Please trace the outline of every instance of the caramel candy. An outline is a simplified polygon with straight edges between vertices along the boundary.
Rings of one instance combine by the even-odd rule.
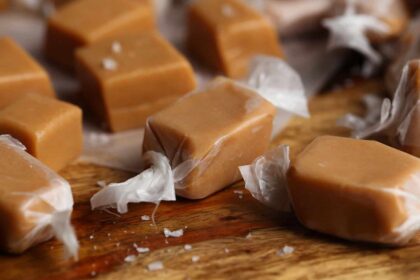
[[[67,68],[72,68],[75,50],[79,47],[85,46],[101,40],[114,37],[119,35],[135,33],[155,29],[153,8],[150,0],[79,0],[67,4],[61,8],[49,19],[48,23],[46,39],[46,55],[53,61]]]
[[[40,66],[20,47],[12,40],[8,38],[0,38],[0,109],[3,108],[25,94],[30,93],[38,94],[53,97],[55,94],[48,75],[44,69]]]
[[[169,160],[173,169],[181,169],[185,172],[175,171],[175,176],[178,180],[176,190],[178,195],[191,199],[203,199],[240,179],[238,167],[251,162],[258,156],[264,153],[269,145],[273,119],[276,111],[273,105],[251,90],[243,87],[230,80],[219,78],[214,81],[203,91],[187,96],[179,101],[149,118],[146,127],[143,146],[144,152],[151,151],[159,152],[165,155]]]
[[[260,14],[239,0],[199,0],[192,3],[188,12],[188,37],[187,42],[190,50],[203,64],[222,72],[229,77],[234,78],[241,78],[248,74],[250,61],[255,55],[260,54],[282,57],[282,51],[273,26]]]
[[[36,95],[26,95],[4,109],[0,113],[0,134],[9,134],[21,141],[27,147],[28,152],[54,170],[59,170],[75,159],[80,155],[82,148],[82,111],[77,107],[68,103]]]
[[[288,173],[288,186],[295,213],[303,225],[311,229],[348,239],[354,240],[392,244],[401,244],[407,242],[415,233],[419,227],[417,223],[420,212],[419,194],[420,160],[408,154],[374,141],[360,140],[328,136],[323,136],[316,139],[293,161]]]
[[[49,239],[54,235],[63,241],[73,255],[77,255],[78,246],[76,238],[70,224],[73,201],[70,185],[62,178],[24,151],[24,147],[9,136],[0,135],[0,246],[1,250],[12,253],[20,253],[32,246]]]
[[[147,117],[160,110],[195,88],[196,84],[194,73],[190,64],[175,48],[157,33],[153,32],[147,32],[142,34],[125,36],[110,40],[103,41],[77,51],[77,69],[85,97],[93,111],[103,120],[107,122],[110,129],[115,132],[144,126]]]

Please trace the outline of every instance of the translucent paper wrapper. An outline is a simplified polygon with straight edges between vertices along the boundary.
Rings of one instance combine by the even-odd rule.
[[[162,153],[150,152],[144,153],[144,162],[148,168],[143,170],[140,174],[120,184],[112,184],[102,189],[91,198],[91,203],[92,209],[115,208],[122,213],[127,212],[127,204],[131,202],[149,202],[158,204],[161,201],[176,201],[175,192],[177,188],[182,188],[182,180],[186,178],[193,170],[198,170],[199,174],[204,173],[209,165],[214,159],[219,152],[225,137],[222,137],[215,142],[213,147],[204,158],[198,159],[191,159],[181,162],[176,162],[178,155],[183,155],[182,146],[172,155],[167,155],[164,149]],[[309,116],[304,89],[298,74],[284,62],[280,59],[267,57],[257,57],[254,64],[252,73],[249,78],[247,84],[238,83],[239,87],[245,86],[249,89],[253,89],[256,93],[264,98],[280,109],[279,110],[304,116]],[[170,160],[177,163],[175,167],[171,168]]]
[[[24,217],[24,222],[31,225],[23,239],[14,242],[6,245],[12,252],[19,253],[24,251],[30,247],[54,237],[64,244],[66,251],[66,256],[77,259],[79,246],[78,241],[73,228],[70,222],[73,205],[73,199],[70,186],[64,179],[44,165],[25,151],[25,147],[19,142],[13,138],[7,135],[0,135],[0,142],[5,144],[30,165],[34,170],[42,173],[49,180],[49,185],[43,187],[34,192],[13,192],[13,186],[10,186],[10,191],[2,194],[4,201],[24,200],[26,202],[18,209],[13,210],[20,212],[15,215],[20,215]],[[31,184],[31,182],[26,182],[23,176],[20,178],[11,179],[20,185]],[[0,177],[10,180],[11,174],[5,174],[0,171]],[[42,204],[46,204],[49,208],[48,210],[38,208]],[[12,163],[4,162],[8,165]]]
[[[372,46],[368,35],[371,33],[378,34],[379,36],[384,35],[390,32],[390,27],[382,19],[376,15],[379,13],[364,14],[366,13],[357,13],[357,9],[358,1],[354,0],[347,0],[344,13],[335,17],[323,20],[323,24],[330,32],[330,41],[329,46],[331,49],[336,48],[346,48],[354,50],[362,54],[368,58],[370,62],[377,65],[382,62],[382,57]],[[376,8],[381,10],[386,8],[387,3],[376,1],[378,3]],[[383,2],[389,2],[388,0]]]
[[[392,101],[388,98],[384,99],[380,106],[378,99],[372,98],[367,104],[368,114],[363,118],[358,117],[351,114],[347,115],[339,121],[339,124],[352,129],[352,136],[359,139],[368,138],[374,138],[383,140],[392,145],[398,147],[410,146],[416,149],[420,149],[420,139],[416,138],[414,133],[409,129],[417,129],[414,123],[418,123],[418,117],[414,114],[419,108],[419,89],[417,84],[418,74],[420,67],[420,60],[416,60],[409,63],[404,67],[399,84]],[[406,137],[409,135],[414,135],[413,137]]]
[[[242,176],[244,180],[246,189],[251,193],[254,198],[266,206],[279,211],[288,212],[292,210],[292,200],[288,192],[287,179],[287,174],[290,164],[289,151],[289,147],[285,145],[280,145],[255,160],[252,164],[239,167]],[[403,223],[395,227],[390,234],[385,235],[378,238],[374,233],[374,237],[367,234],[366,239],[378,243],[394,245],[403,245],[409,241],[420,229],[420,192],[419,188],[420,182],[420,171],[411,175],[401,188],[376,188],[371,190],[387,193],[402,201],[407,214],[407,217]]]

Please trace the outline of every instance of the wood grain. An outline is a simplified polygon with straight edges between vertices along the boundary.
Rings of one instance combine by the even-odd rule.
[[[51,240],[32,249],[20,256],[0,255],[0,279],[76,279],[94,277],[101,279],[289,279],[420,279],[420,248],[417,244],[420,236],[404,248],[393,249],[348,242],[318,234],[304,229],[291,214],[277,213],[261,205],[244,190],[242,182],[201,201],[190,201],[182,199],[174,203],[162,203],[157,213],[157,226],[140,219],[141,215],[150,215],[155,205],[148,204],[130,205],[130,213],[120,216],[100,211],[90,211],[89,198],[98,190],[97,181],[117,182],[129,178],[132,174],[86,164],[74,164],[61,173],[72,185],[76,203],[72,220],[81,244],[80,260],[76,262],[62,260],[63,247],[56,241]],[[297,153],[316,136],[325,134],[348,135],[348,131],[335,125],[337,119],[348,112],[363,113],[364,109],[360,101],[363,94],[380,91],[380,83],[362,81],[351,87],[339,89],[316,97],[310,102],[311,119],[294,118],[273,144],[290,144],[293,154]],[[186,231],[181,238],[165,238],[162,231],[165,227],[173,230],[182,228]],[[149,247],[152,252],[139,255],[133,263],[123,261],[129,255],[138,255],[134,246]],[[155,261],[163,261],[164,270],[152,272],[147,270],[147,265]],[[286,245],[294,247],[296,251],[286,256],[278,256],[277,251]],[[192,251],[184,250],[183,244],[192,244]],[[192,263],[192,256],[199,256],[199,261]],[[238,195],[234,190],[243,190],[243,196]]]

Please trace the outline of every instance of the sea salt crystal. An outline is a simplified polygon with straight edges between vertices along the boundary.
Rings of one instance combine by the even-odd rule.
[[[134,255],[130,255],[126,257],[125,257],[124,261],[130,263],[135,261],[136,260],[136,256]]]
[[[192,260],[193,263],[195,263],[199,261],[200,259],[200,257],[198,256],[192,256],[191,260]]]
[[[233,191],[235,194],[242,195],[243,193],[243,191],[239,190],[235,190]]]
[[[173,237],[175,238],[183,236],[184,233],[183,229],[179,229],[179,230],[172,231],[167,228],[164,228],[164,234],[166,238],[169,237]]]
[[[295,249],[293,247],[289,246],[285,245],[287,246],[285,246],[281,249],[277,251],[277,255],[280,256],[288,255],[293,253]]]
[[[90,235],[89,238],[91,240],[95,239],[94,238],[94,235]]]
[[[96,271],[91,271],[91,273],[90,273],[92,277],[96,276]]]
[[[142,221],[149,221],[150,220],[150,216],[146,215],[142,215],[141,218]]]
[[[162,262],[160,261],[157,261],[153,262],[149,264],[148,263],[148,267],[147,265],[149,271],[153,271],[162,270],[164,267]]]
[[[189,244],[185,244],[184,246],[184,250],[188,251],[192,250],[192,245]]]
[[[114,53],[121,53],[122,51],[122,47],[120,42],[116,41],[114,43],[113,41],[111,48]]]
[[[252,235],[250,231],[245,238],[247,239],[251,239],[252,237]]]
[[[150,252],[150,249],[146,247],[140,247],[136,248],[137,252],[140,253],[146,253]]]
[[[107,185],[105,181],[101,180],[102,181],[97,181],[96,185],[97,183],[97,187],[98,186],[102,188],[106,187]]]
[[[112,71],[116,70],[118,65],[116,61],[114,59],[110,58],[106,58],[102,60],[102,65],[103,69],[110,71]]]
[[[229,253],[231,251],[227,248],[224,249],[225,253]]]

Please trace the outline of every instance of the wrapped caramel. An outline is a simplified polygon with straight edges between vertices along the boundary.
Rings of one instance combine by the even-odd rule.
[[[144,139],[144,169],[139,175],[123,183],[110,185],[93,196],[91,200],[92,208],[116,207],[119,212],[126,212],[128,202],[149,202],[158,203],[162,200],[174,201],[175,194],[192,199],[204,198],[239,180],[238,166],[246,164],[265,152],[269,145],[276,113],[275,106],[284,112],[294,113],[303,116],[308,116],[307,105],[302,83],[298,75],[286,64],[281,60],[267,57],[259,57],[253,67],[253,71],[246,85],[226,78],[217,78],[203,89],[188,95],[172,105],[148,118]]]
[[[290,162],[288,147],[281,146],[256,159],[252,165],[240,167],[246,186],[256,199],[273,208],[281,210],[287,210],[292,207],[297,217],[303,225],[313,230],[351,240],[370,242],[393,245],[402,245],[407,243],[420,228],[420,199],[418,191],[420,176],[420,159],[375,141],[371,141],[329,136],[323,136],[317,138]]]
[[[0,245],[1,249],[11,253],[20,253],[37,244],[48,240],[54,236],[64,244],[68,255],[77,258],[78,250],[78,241],[70,222],[73,205],[73,199],[70,186],[64,179],[44,165],[25,151],[25,147],[18,141],[7,135],[0,135],[0,210]]]

